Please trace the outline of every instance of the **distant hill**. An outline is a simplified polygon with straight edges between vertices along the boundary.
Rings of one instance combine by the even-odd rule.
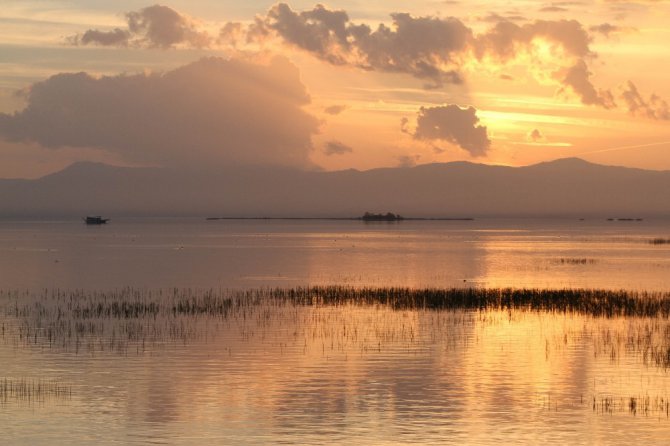
[[[410,168],[384,168],[365,171],[349,170],[331,172],[303,171],[284,168],[260,167],[233,168],[202,173],[158,168],[123,168],[91,163],[77,163],[60,172],[34,180],[0,180],[0,215],[7,217],[76,217],[88,214],[100,214],[112,217],[121,215],[282,216],[307,216],[354,217],[367,212],[393,212],[409,217],[550,216],[554,215],[623,217],[670,216],[670,171],[654,171],[597,165],[575,158],[570,158],[519,168],[459,162],[421,165]]]

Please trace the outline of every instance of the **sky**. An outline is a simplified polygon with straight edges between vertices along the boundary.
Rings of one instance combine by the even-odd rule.
[[[79,161],[97,161],[115,165],[208,168],[236,165],[267,165],[319,170],[366,169],[463,160],[480,163],[520,166],[574,156],[598,163],[670,171],[670,82],[666,81],[670,65],[670,0],[498,1],[457,0],[292,2],[204,0],[178,1],[158,4],[132,0],[2,0],[0,11],[0,178],[37,178]]]

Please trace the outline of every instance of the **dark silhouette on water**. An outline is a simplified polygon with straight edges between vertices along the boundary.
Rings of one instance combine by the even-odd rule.
[[[377,214],[366,212],[363,216],[358,218],[364,221],[400,221],[405,219],[402,216],[394,214],[390,212],[386,214]]]
[[[301,217],[297,216],[293,217],[208,217],[205,219],[209,221],[224,220],[293,220],[340,221],[363,221],[367,222],[374,221],[454,221],[474,221],[472,217],[457,218],[423,217],[404,217],[398,214],[394,214],[390,212],[386,214],[374,214],[367,211],[363,216],[359,217]]]
[[[106,224],[109,220],[110,219],[105,219],[100,216],[88,216],[84,218],[85,223],[88,225],[97,225]]]

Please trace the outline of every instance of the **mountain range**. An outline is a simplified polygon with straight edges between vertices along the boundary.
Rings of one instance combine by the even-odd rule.
[[[598,216],[619,218],[657,216],[670,216],[670,172],[598,165],[574,157],[522,167],[511,167],[459,162],[420,165],[413,167],[382,168],[369,170],[305,171],[274,167],[237,167],[203,172],[162,168],[130,168],[91,163],[77,163],[59,172],[35,180],[13,179],[0,180],[0,217],[78,217],[89,214],[112,216],[317,217],[355,217],[367,212],[393,212],[409,217],[558,216]]]

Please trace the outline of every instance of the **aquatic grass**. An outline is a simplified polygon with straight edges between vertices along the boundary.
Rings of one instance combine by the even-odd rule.
[[[45,337],[51,340],[57,338],[99,334],[105,332],[109,321],[127,321],[124,330],[131,340],[148,328],[147,322],[153,321],[152,325],[161,324],[177,336],[180,331],[174,324],[178,319],[183,330],[184,322],[192,318],[213,317],[224,320],[230,318],[271,318],[273,307],[304,306],[380,305],[399,310],[525,310],[529,311],[575,313],[599,317],[670,317],[670,293],[620,290],[576,289],[453,288],[420,288],[325,286],[287,288],[263,288],[240,291],[179,289],[151,291],[128,288],[107,292],[61,291],[45,291],[38,295],[22,295],[0,292],[0,305],[5,316],[20,321],[18,333],[20,338]],[[3,320],[1,333],[4,338],[6,329]]]
[[[649,243],[653,245],[663,245],[670,244],[670,238],[655,238],[650,240],[649,239]]]
[[[659,396],[652,397],[648,395],[624,397],[602,396],[598,396],[592,395],[592,408],[594,412],[609,415],[619,412],[628,412],[632,415],[650,416],[651,415],[665,415],[666,418],[670,418],[670,401],[667,397]]]
[[[35,294],[0,291],[0,315],[3,342],[14,346],[87,353],[110,352],[125,355],[160,349],[166,346],[216,338],[219,332],[235,333],[243,343],[255,338],[272,338],[277,329],[292,334],[292,343],[305,345],[314,339],[322,340],[322,350],[342,350],[356,344],[362,352],[382,348],[383,343],[402,341],[409,348],[415,346],[416,332],[403,321],[419,314],[433,314],[427,319],[448,320],[455,325],[492,324],[504,313],[508,324],[524,314],[581,315],[593,318],[587,331],[595,338],[594,355],[608,357],[615,362],[623,353],[631,353],[641,358],[643,364],[670,369],[670,294],[621,290],[477,288],[407,288],[381,287],[316,286],[310,287],[249,289],[244,291],[183,289],[151,290],[127,288],[103,292],[48,290]],[[602,329],[593,321],[617,318],[635,321],[625,328],[605,323]],[[357,310],[380,309],[364,323],[350,320]],[[583,336],[579,333],[565,332],[564,336],[547,344],[547,356],[564,342],[562,338]],[[431,335],[442,336],[444,328],[437,322]],[[461,342],[457,337],[449,342]]]
[[[259,304],[268,305],[383,305],[398,309],[466,310],[479,309],[520,309],[555,312],[571,312],[605,317],[624,316],[651,317],[670,317],[670,293],[621,290],[582,289],[448,288],[358,287],[340,286],[314,286],[289,288],[260,288],[241,291],[180,289],[151,291],[128,288],[109,292],[60,291],[46,292],[39,296],[6,299],[4,314],[16,317],[49,318],[57,321],[107,319],[133,319],[203,315],[225,317],[254,311]],[[91,331],[96,327],[79,325],[74,330]]]
[[[126,288],[111,291],[45,290],[41,292],[0,292],[1,343],[37,352],[122,356],[217,343],[213,350],[225,348],[227,357],[259,351],[274,355],[292,355],[329,358],[338,355],[385,355],[397,350],[409,354],[420,354],[438,346],[448,349],[477,348],[481,339],[496,343],[501,332],[519,336],[519,326],[526,330],[529,350],[548,362],[576,348],[587,348],[597,361],[611,362],[612,367],[631,359],[641,368],[658,367],[657,373],[666,373],[670,366],[670,293],[615,290],[477,288],[422,288],[314,286],[309,287],[220,290],[179,289],[153,290]],[[628,411],[632,414],[668,413],[668,400],[662,395],[603,394],[594,390],[594,410],[604,413]],[[586,407],[590,405],[590,395],[585,392]],[[17,396],[23,391],[11,391]]]
[[[41,402],[54,398],[61,399],[69,399],[72,395],[72,388],[55,380],[31,379],[24,378],[16,379],[0,378],[0,403],[7,403],[11,401],[28,403]]]
[[[269,296],[282,298],[303,304],[312,304],[339,305],[347,303],[370,305],[387,305],[395,309],[470,310],[503,309],[519,309],[554,312],[569,312],[603,317],[625,316],[648,317],[670,317],[670,293],[640,292],[623,290],[573,289],[524,289],[502,288],[450,288],[446,289],[378,288],[358,288],[330,286],[286,289],[274,289],[266,291]]]

